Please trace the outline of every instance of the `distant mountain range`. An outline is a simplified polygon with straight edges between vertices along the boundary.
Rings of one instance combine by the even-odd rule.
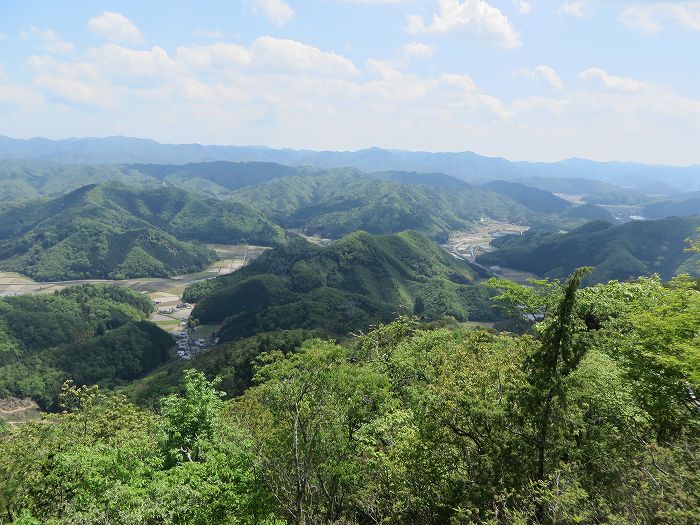
[[[127,164],[138,163],[181,164],[212,161],[259,162],[272,162],[292,166],[310,166],[318,168],[353,167],[368,172],[396,170],[449,174],[466,181],[482,181],[498,179],[510,180],[528,177],[593,179],[640,190],[652,194],[663,194],[700,189],[700,165],[681,167],[618,162],[598,162],[580,159],[570,159],[551,163],[529,162],[513,162],[503,158],[482,156],[471,152],[453,152],[431,153],[373,148],[355,151],[322,151],[279,149],[256,146],[218,146],[194,144],[162,144],[152,140],[123,137],[89,138],[54,140],[39,138],[24,140],[0,136],[0,159],[21,159],[46,160],[74,164]]]

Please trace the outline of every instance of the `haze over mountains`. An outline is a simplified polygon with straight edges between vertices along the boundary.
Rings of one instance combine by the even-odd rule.
[[[226,146],[191,144],[161,144],[153,140],[125,137],[88,138],[53,140],[43,138],[23,139],[0,137],[0,159],[26,159],[50,161],[73,164],[125,164],[138,163],[181,164],[222,160],[237,162],[273,162],[294,166],[312,166],[318,168],[352,167],[365,171],[403,170],[408,171],[445,173],[469,181],[481,181],[493,179],[517,179],[523,177],[582,178],[598,180],[660,194],[700,189],[700,165],[684,167],[649,165],[627,162],[598,162],[581,159],[569,159],[552,163],[514,162],[502,158],[482,156],[472,152],[444,153],[417,152],[376,148],[354,151],[323,151],[276,149],[258,146]]]

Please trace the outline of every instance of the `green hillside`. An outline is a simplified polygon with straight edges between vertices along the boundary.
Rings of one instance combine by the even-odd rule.
[[[344,173],[339,175],[289,177],[275,180],[257,187],[239,190],[234,195],[235,200],[248,203],[267,213],[272,220],[288,228],[302,228],[306,233],[335,238],[360,230],[376,234],[388,234],[412,229],[444,243],[451,231],[465,229],[484,216],[511,222],[525,222],[534,215],[530,210],[508,198],[483,189],[462,185],[457,187],[398,183],[371,176]],[[393,174],[404,180],[416,180]]]
[[[603,221],[614,222],[614,216],[604,208],[593,204],[583,204],[570,208],[562,214],[562,217],[568,219],[580,219],[588,221]]]
[[[142,187],[155,181],[150,176],[133,169],[105,165],[91,166],[62,164],[51,162],[20,160],[0,160],[0,200],[5,203],[25,201],[46,196],[58,196],[86,185],[112,181],[124,183],[132,187]]]
[[[700,218],[671,218],[666,220],[632,222],[615,226],[607,222],[591,222],[565,234],[528,234],[497,239],[493,243],[499,250],[480,256],[478,260],[481,264],[505,266],[555,278],[562,278],[579,266],[594,266],[595,270],[588,282],[602,282],[613,279],[621,280],[658,273],[663,279],[669,279],[679,273],[698,274],[697,255],[686,251],[688,238],[695,236],[700,223]]]
[[[126,389],[129,397],[150,404],[138,406],[118,393],[68,383],[61,390],[59,412],[40,422],[0,428],[0,521],[15,525],[225,525],[439,525],[695,525],[700,514],[698,455],[700,448],[700,347],[696,331],[700,323],[700,293],[687,278],[664,284],[658,278],[580,288],[581,270],[564,283],[532,288],[496,280],[500,302],[519,316],[535,306],[544,316],[530,336],[433,325],[408,316],[344,341],[307,339],[303,332],[278,332],[225,345],[188,363],[172,363]],[[103,355],[129,345],[123,327],[104,335],[105,350],[85,352],[71,357]],[[133,364],[158,353],[157,341],[152,352],[133,352]],[[150,397],[162,387],[169,395]]]
[[[571,203],[546,191],[525,185],[525,184],[496,180],[483,185],[483,187],[496,193],[509,198],[519,203],[537,213],[550,214],[557,214],[565,212],[572,207]]]
[[[684,217],[700,215],[700,198],[694,197],[689,199],[681,200],[665,201],[649,204],[645,206],[641,209],[641,215],[648,219],[662,219],[668,217]]]
[[[283,231],[255,210],[242,204],[200,199],[187,191],[170,188],[135,189],[114,184],[87,186],[52,200],[41,199],[5,208],[0,213],[0,268],[19,272],[40,280],[58,280],[92,278],[130,278],[147,276],[160,277],[200,270],[215,258],[215,253],[200,244],[186,241],[233,243],[244,241],[260,244],[273,244],[284,241]]]
[[[31,397],[45,407],[55,404],[61,384],[68,379],[84,384],[99,383],[105,385],[113,385],[140,377],[168,359],[168,350],[172,345],[172,338],[154,325],[144,322],[154,308],[148,297],[124,287],[84,285],[65,289],[49,295],[25,295],[0,299],[0,399],[8,396]]]
[[[198,302],[192,317],[203,323],[225,322],[222,332],[223,340],[231,340],[270,330],[299,328],[318,329],[323,332],[343,336],[352,330],[365,329],[374,322],[395,317],[398,311],[419,313],[434,318],[449,316],[461,320],[473,319],[485,320],[494,315],[490,308],[488,293],[484,287],[473,286],[474,276],[465,264],[446,254],[433,242],[414,232],[382,236],[374,236],[364,232],[356,232],[329,246],[323,248],[298,238],[282,247],[269,251],[235,274],[194,284],[186,290],[185,299]]]

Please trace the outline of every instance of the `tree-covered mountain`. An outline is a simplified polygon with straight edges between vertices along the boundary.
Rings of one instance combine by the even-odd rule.
[[[288,228],[302,228],[306,233],[335,238],[360,230],[376,234],[396,233],[408,229],[415,230],[444,243],[451,231],[467,229],[484,216],[500,220],[522,223],[535,216],[532,211],[508,198],[482,188],[409,184],[402,184],[362,174],[344,173],[331,175],[289,177],[275,180],[257,187],[239,190],[233,196],[236,201],[248,203],[266,212],[271,219]]]
[[[172,345],[172,338],[154,325],[144,322],[153,309],[153,304],[147,297],[127,288],[108,286],[83,285],[67,288],[49,295],[25,295],[0,299],[0,399],[8,396],[31,397],[45,407],[55,405],[62,383],[69,379],[81,384],[99,383],[105,385],[113,385],[140,377],[168,359],[168,350]]]
[[[32,200],[40,197],[59,196],[86,185],[103,183],[108,181],[119,182],[134,187],[141,187],[158,181],[149,175],[142,173],[135,169],[119,166],[95,165],[75,165],[44,161],[8,160],[0,160],[0,199],[4,203]]]
[[[572,219],[574,220],[579,219],[587,221],[603,221],[614,222],[614,216],[604,208],[600,206],[592,204],[582,204],[570,208],[562,214],[562,218],[567,219]]]
[[[0,210],[0,268],[17,271],[39,280],[59,280],[89,278],[127,278],[147,276],[161,277],[200,270],[214,259],[216,255],[198,242],[232,243],[244,241],[261,244],[275,244],[285,239],[282,230],[253,209],[243,204],[201,199],[188,192],[170,187],[136,189],[113,184],[87,186],[52,200],[38,199]]]
[[[688,278],[665,284],[656,278],[578,289],[585,270],[579,270],[564,283],[524,287],[501,281],[491,282],[499,291],[498,302],[521,319],[524,312],[539,311],[542,319],[528,336],[440,326],[407,316],[342,342],[315,338],[300,342],[304,334],[286,332],[233,343],[200,364],[206,374],[187,368],[179,379],[182,384],[147,408],[133,404],[120,394],[69,383],[60,390],[61,412],[40,423],[0,429],[0,521],[15,525],[147,525],[339,525],[438,525],[696,524],[700,509],[698,454],[700,447],[700,347],[696,331],[700,323],[700,293]],[[153,377],[170,389],[173,385],[160,369]]]
[[[482,187],[509,198],[538,213],[549,214],[558,214],[566,212],[572,205],[571,203],[546,191],[535,188],[519,183],[498,180],[487,183]]]
[[[323,248],[299,238],[267,252],[234,274],[196,283],[187,289],[184,298],[189,301],[198,301],[192,317],[202,323],[225,322],[221,332],[223,340],[232,340],[272,330],[300,328],[317,329],[325,333],[344,336],[350,331],[364,329],[375,322],[393,318],[401,311],[414,312],[434,318],[448,316],[461,320],[471,319],[488,320],[493,317],[487,289],[473,285],[475,276],[466,264],[448,255],[436,244],[415,232],[374,236],[364,232],[357,232]]]
[[[647,219],[661,219],[669,217],[683,217],[696,216],[700,215],[700,197],[694,197],[684,200],[669,200],[648,204],[641,209],[640,214]]]
[[[657,273],[664,279],[669,279],[679,273],[698,274],[698,254],[687,252],[687,239],[695,236],[700,224],[700,218],[670,218],[656,221],[635,221],[620,225],[613,225],[608,222],[594,221],[564,234],[527,233],[520,236],[506,236],[491,242],[498,250],[482,255],[476,260],[485,265],[497,265],[531,272],[553,278],[563,278],[576,268],[584,266],[592,266],[596,268],[589,278],[589,282],[604,282],[612,279],[623,280]]]

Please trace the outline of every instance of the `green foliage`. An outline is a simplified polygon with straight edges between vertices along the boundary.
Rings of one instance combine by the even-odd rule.
[[[54,200],[36,200],[6,208],[0,214],[0,267],[25,274],[39,280],[62,280],[88,278],[103,278],[164,277],[174,274],[198,271],[215,259],[215,253],[198,243],[205,242],[224,243],[247,242],[272,245],[285,241],[283,231],[253,209],[243,204],[201,199],[188,192],[170,187],[150,189],[135,189],[115,184],[106,184],[99,186],[86,186]]]
[[[306,233],[336,238],[361,230],[374,234],[390,234],[412,229],[441,242],[446,241],[450,232],[469,228],[484,216],[521,223],[536,214],[532,211],[508,198],[485,189],[467,186],[409,185],[382,179],[382,174],[375,176],[356,173],[336,174],[318,174],[275,179],[258,187],[241,189],[233,195],[237,201],[248,203],[269,214],[270,218],[287,228],[302,228]]]
[[[284,246],[269,251],[236,273],[194,285],[187,289],[184,298],[198,302],[192,317],[204,323],[225,321],[221,333],[223,340],[233,340],[271,330],[300,328],[317,329],[336,336],[345,336],[350,332],[366,329],[373,322],[395,318],[397,313],[411,309],[419,296],[424,304],[423,315],[435,319],[450,317],[463,321],[470,319],[491,321],[499,319],[499,315],[492,310],[489,290],[474,284],[474,277],[468,266],[443,252],[437,245],[413,231],[377,237],[359,231],[323,248],[299,239],[291,241]]]
[[[491,284],[505,310],[520,318],[533,311],[532,336],[437,326],[406,316],[344,342],[310,339],[302,332],[280,332],[231,343],[198,357],[185,373],[181,390],[165,398],[158,413],[137,409],[120,396],[105,396],[99,389],[65,384],[59,395],[64,413],[50,418],[51,424],[24,424],[0,438],[0,523],[67,523],[261,524],[324,525],[378,523],[432,525],[446,523],[469,525],[695,523],[700,512],[700,405],[695,394],[700,387],[700,292],[687,276],[663,285],[659,278],[642,278],[632,283],[614,282],[579,288],[587,269],[581,269],[563,283],[533,282],[534,288],[494,280]],[[243,394],[227,402],[218,388],[227,382]],[[263,267],[293,269],[297,263],[272,257]],[[355,250],[344,254],[351,265],[357,261]],[[206,381],[220,370],[223,380]],[[255,370],[254,386],[246,379]]]
[[[28,295],[6,298],[0,301],[0,341],[4,342],[0,356],[0,397],[11,395],[34,398],[45,407],[54,405],[60,384],[67,378],[86,383],[100,383],[112,385],[139,377],[168,358],[167,350],[172,344],[171,338],[159,329],[142,321],[151,313],[153,306],[148,298],[127,288],[105,286],[84,285],[65,289],[50,295]],[[99,337],[91,337],[101,331]]]
[[[143,525],[157,523],[166,525],[269,524],[276,523],[267,503],[269,496],[256,476],[252,457],[247,450],[245,434],[223,421],[216,399],[214,387],[195,374],[189,374],[185,384],[186,396],[168,398],[166,415],[160,416],[137,409],[120,396],[106,396],[97,390],[66,386],[63,397],[71,400],[70,408],[45,424],[27,424],[13,431],[9,438],[0,442],[0,523],[26,523]],[[172,463],[171,450],[162,444],[173,443],[173,436],[188,436],[188,443],[200,444],[198,461],[189,461],[186,454],[181,462]],[[207,425],[193,425],[203,413]]]
[[[165,454],[169,464],[173,465],[186,461],[201,461],[206,453],[208,445],[219,430],[220,421],[219,417],[222,407],[221,397],[225,394],[215,389],[217,382],[209,383],[201,372],[190,369],[185,371],[184,396],[171,395],[162,400],[161,407],[161,413],[163,417],[165,436],[163,445]]]
[[[505,237],[492,242],[500,249],[479,257],[478,261],[485,265],[497,265],[514,268],[557,279],[563,278],[580,266],[594,266],[595,270],[585,282],[590,283],[604,282],[615,279],[622,280],[658,273],[666,281],[685,270],[694,274],[698,273],[697,265],[690,263],[697,261],[697,256],[686,252],[686,239],[692,236],[700,223],[699,218],[672,218],[657,221],[638,221],[616,226],[606,222],[592,222],[564,234],[552,234],[530,233],[520,236]]]
[[[551,214],[556,214],[565,212],[572,207],[571,203],[547,191],[531,187],[521,183],[498,180],[487,183],[483,186],[496,193],[507,197],[517,202],[538,213]]]
[[[314,331],[304,330],[287,330],[283,331],[266,332],[246,339],[220,344],[202,353],[196,354],[191,361],[174,361],[165,365],[142,379],[138,380],[121,390],[131,401],[143,406],[157,406],[159,401],[163,396],[178,392],[183,380],[183,371],[189,368],[199,370],[211,380],[219,379],[218,387],[226,394],[226,398],[237,397],[253,384],[254,364],[261,354],[277,350],[287,353],[296,351],[304,341],[317,335]]]

